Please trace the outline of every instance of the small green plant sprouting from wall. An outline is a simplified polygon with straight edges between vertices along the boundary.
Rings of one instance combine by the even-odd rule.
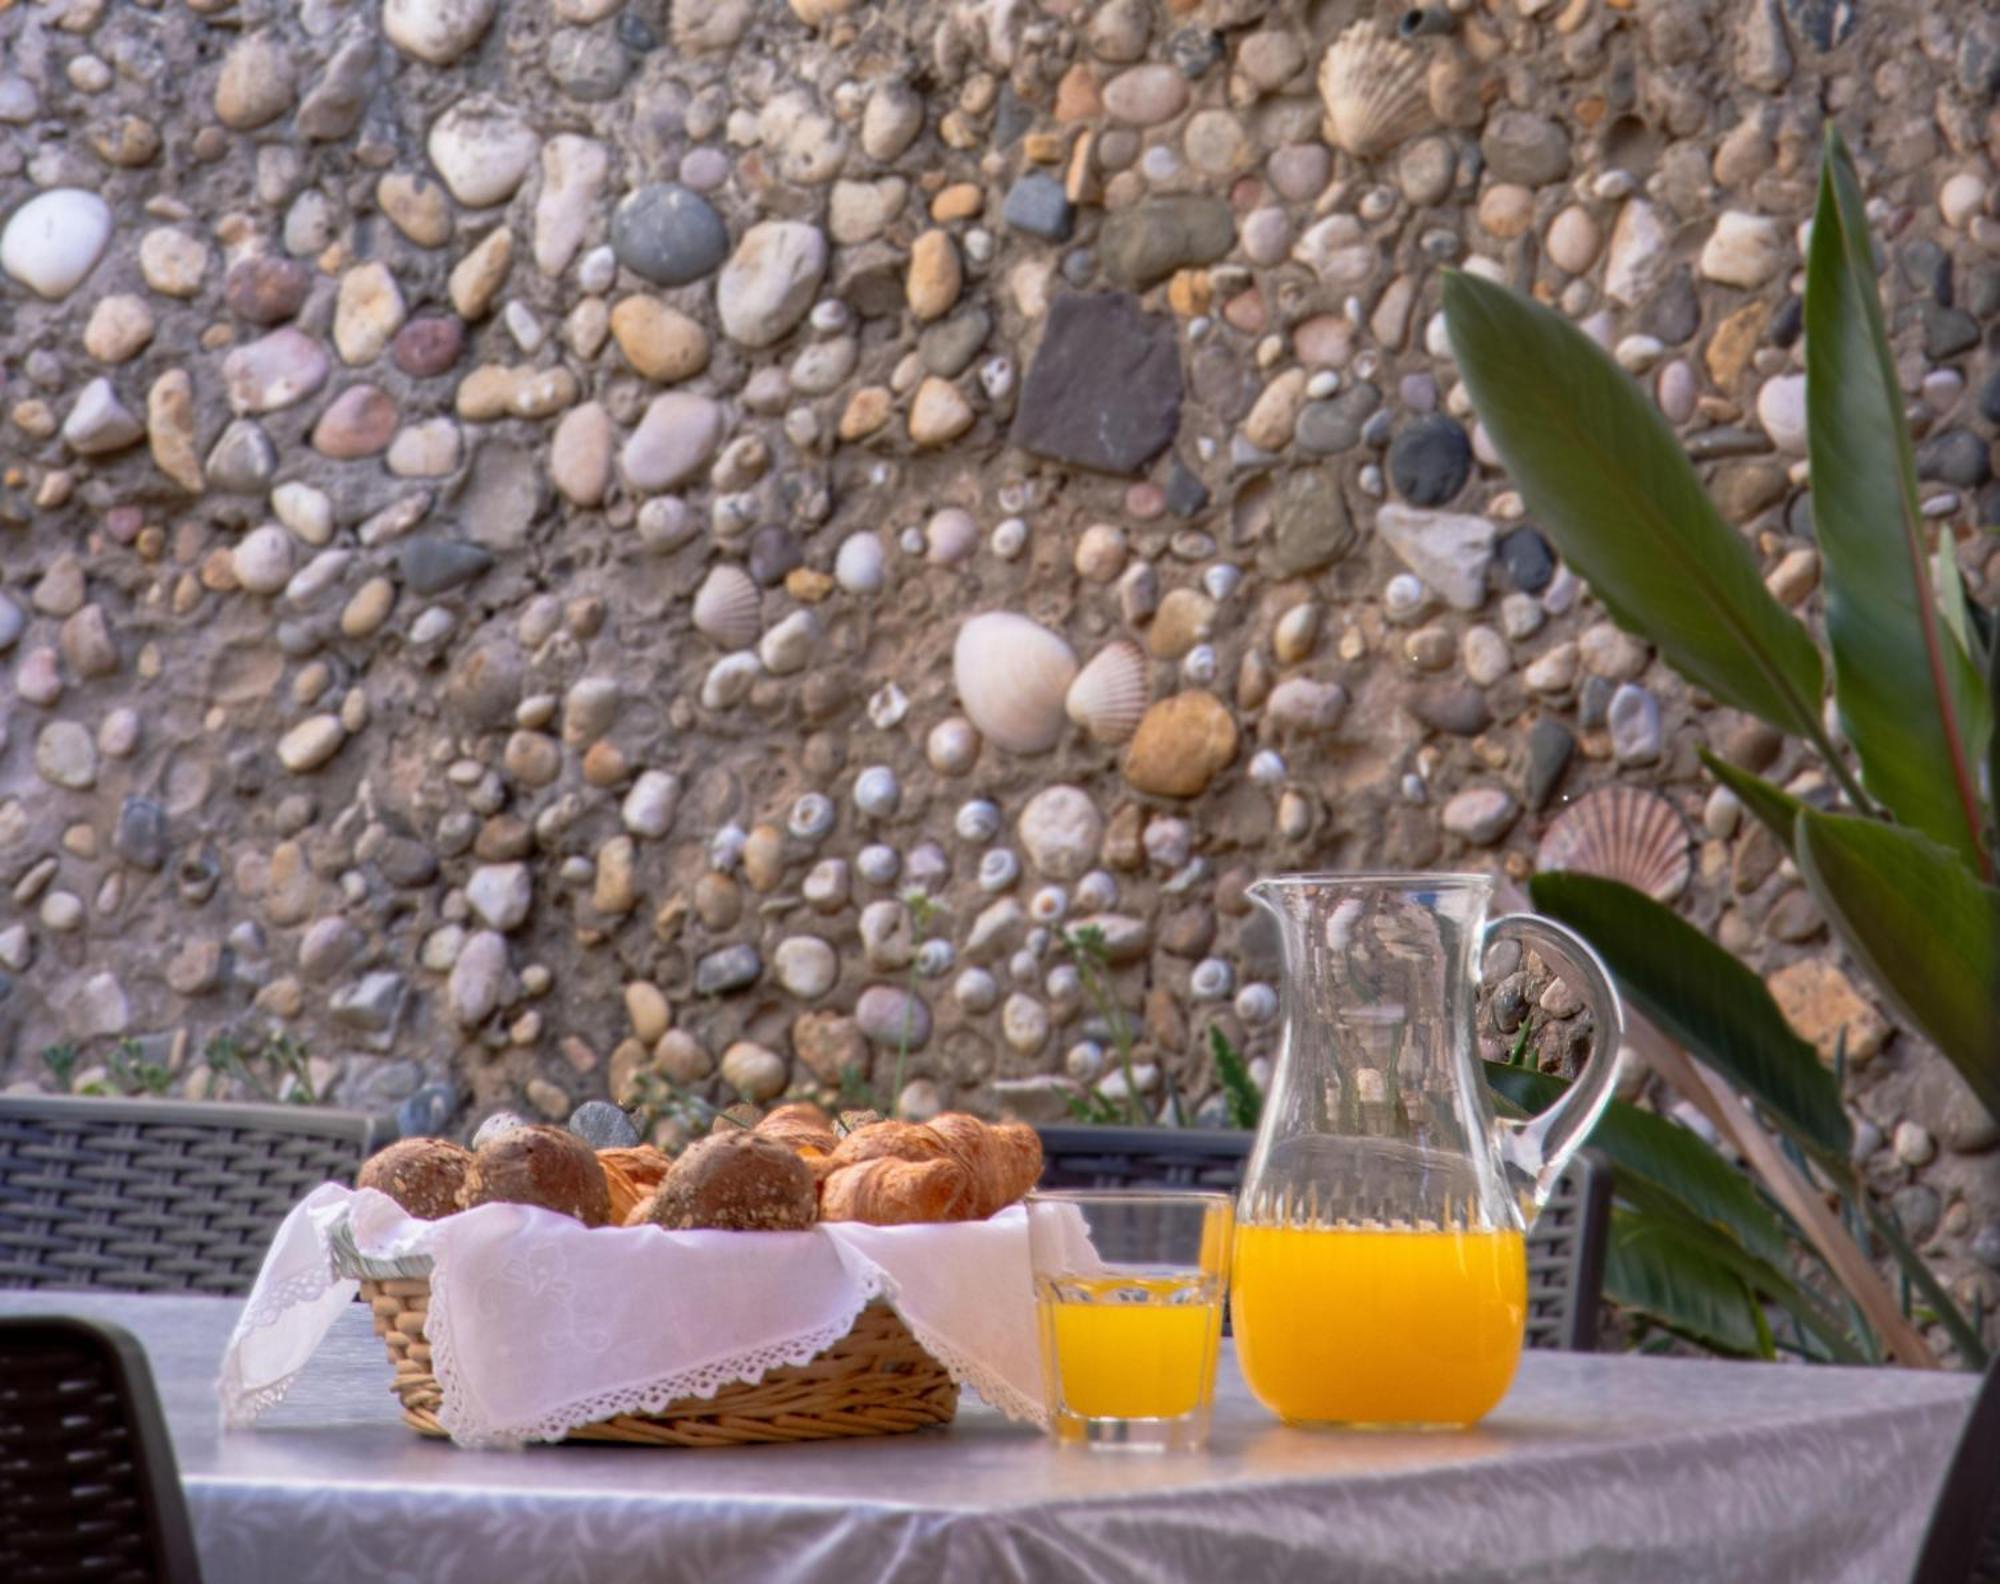
[[[1057,938],[1076,967],[1085,995],[1099,1013],[1116,1050],[1125,1088],[1122,1119],[1107,1097],[1092,1089],[1080,1098],[1084,1109],[1078,1113],[1085,1121],[1100,1122],[1123,1120],[1143,1127],[1149,1120],[1140,1096],[1132,1057],[1135,1039],[1125,1012],[1111,988],[1109,977],[1110,964],[1105,936],[1098,926],[1088,925],[1058,931]]]

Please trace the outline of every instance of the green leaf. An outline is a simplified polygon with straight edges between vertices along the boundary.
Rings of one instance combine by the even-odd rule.
[[[1860,187],[1843,142],[1830,126],[1808,256],[1804,298],[1807,429],[1814,523],[1823,561],[1826,622],[1841,720],[1861,766],[1863,783],[1901,822],[1915,826],[1977,865],[1984,863],[1982,823],[1965,728],[1979,712],[1980,681],[1966,651],[1939,620],[1931,579],[1929,536],[1918,506],[1916,474],[1900,388],[1884,331],[1876,270]]]
[[[1800,799],[1767,781],[1703,749],[1698,751],[1701,761],[1720,782],[1734,793],[1749,811],[1776,836],[1786,851],[1790,850],[1799,810],[1805,806]]]
[[[1674,668],[1719,701],[1752,712],[1787,732],[1819,742],[1824,672],[1820,655],[1805,627],[1766,590],[1749,546],[1717,513],[1655,404],[1594,342],[1554,312],[1481,278],[1456,271],[1446,277],[1443,296],[1452,347],[1482,422],[1527,501],[1529,511],[1619,624],[1651,641]]]
[[[1604,1289],[1613,1302],[1656,1318],[1717,1351],[1737,1356],[1771,1356],[1773,1351],[1767,1328],[1752,1296],[1739,1277],[1692,1242],[1679,1225],[1643,1212],[1620,1207],[1613,1209],[1607,1242]]]
[[[1903,1018],[1929,1038],[1953,1062],[1990,1113],[2000,1117],[2000,891],[1978,881],[1952,853],[1908,827],[1806,809],[1800,812],[1794,856],[1816,900],[1845,946]]]
[[[1756,974],[1672,911],[1626,885],[1580,873],[1550,872],[1536,875],[1529,886],[1537,909],[1576,928],[1599,952],[1617,980],[1621,993],[1665,1032],[1749,1094],[1817,1148],[1845,1158],[1852,1131],[1831,1073],[1820,1064],[1813,1049],[1793,1031]]]
[[[1793,1247],[1782,1222],[1746,1178],[1689,1128],[1625,1102],[1613,1100],[1594,1128],[1589,1141],[1612,1160],[1620,1193],[1636,1178],[1656,1185],[1705,1222],[1724,1226],[1751,1254],[1778,1266],[1790,1260]],[[1485,1076],[1493,1089],[1524,1110],[1538,1113],[1553,1103],[1569,1087],[1563,1080],[1530,1069],[1488,1062]]]
[[[1629,1206],[1675,1227],[1689,1247],[1734,1273],[1759,1299],[1780,1305],[1818,1338],[1828,1355],[1838,1362],[1859,1363],[1867,1361],[1862,1344],[1832,1308],[1790,1275],[1783,1262],[1773,1263],[1751,1253],[1717,1229],[1699,1219],[1669,1193],[1644,1179],[1620,1179],[1618,1194]]]

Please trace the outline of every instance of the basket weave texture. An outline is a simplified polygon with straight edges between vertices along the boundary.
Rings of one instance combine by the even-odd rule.
[[[896,1434],[952,1421],[959,1392],[945,1368],[926,1352],[891,1307],[879,1302],[866,1306],[847,1335],[804,1365],[775,1367],[756,1382],[726,1384],[711,1398],[680,1398],[653,1415],[621,1415],[570,1431],[567,1440],[670,1446],[722,1446]],[[448,1437],[436,1414],[443,1395],[432,1372],[430,1347],[422,1332],[429,1299],[428,1276],[363,1278],[360,1287],[395,1369],[394,1386],[408,1424],[427,1436]]]

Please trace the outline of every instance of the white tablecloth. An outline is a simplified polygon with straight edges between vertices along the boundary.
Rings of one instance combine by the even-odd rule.
[[[1145,1584],[1149,1581],[1298,1584],[1902,1584],[1976,1383],[1967,1376],[1530,1353],[1508,1398],[1480,1429],[1457,1434],[1309,1433],[1278,1426],[1251,1402],[1225,1353],[1212,1447],[1195,1456],[1117,1456],[1060,1447],[969,1402],[953,1429],[870,1441],[695,1451],[568,1446],[468,1453],[403,1429],[365,1309],[347,1312],[290,1397],[254,1430],[221,1431],[213,1385],[237,1304],[231,1300],[0,1292],[0,1312],[77,1312],[123,1323],[144,1342],[162,1389],[208,1584],[658,1584],[785,1584],[812,1579],[842,1584]]]

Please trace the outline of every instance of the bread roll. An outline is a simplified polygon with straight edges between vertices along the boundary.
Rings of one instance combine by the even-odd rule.
[[[474,1158],[472,1153],[454,1142],[434,1138],[415,1138],[396,1141],[364,1162],[356,1176],[357,1187],[374,1189],[386,1194],[413,1217],[434,1221],[454,1213],[459,1207],[459,1196]]]
[[[1042,1162],[1039,1138],[1031,1127],[1019,1124],[995,1127],[965,1113],[941,1113],[927,1126],[943,1143],[950,1156],[966,1170],[972,1187],[966,1219],[984,1219],[1020,1198],[1039,1178]]]
[[[689,1147],[672,1165],[652,1202],[652,1221],[668,1229],[797,1230],[810,1226],[817,1216],[816,1181],[808,1165],[783,1142],[747,1130],[707,1136]]]
[[[892,1225],[960,1219],[970,1198],[971,1183],[963,1167],[946,1156],[920,1161],[883,1156],[832,1170],[821,1186],[820,1219]]]
[[[623,1226],[630,1211],[641,1201],[650,1198],[671,1167],[671,1159],[652,1145],[638,1145],[597,1150],[597,1157],[606,1174],[610,1198],[609,1225]]]
[[[593,1228],[610,1222],[610,1193],[606,1174],[591,1146],[562,1128],[535,1124],[512,1129],[489,1141],[475,1152],[459,1199],[464,1208],[497,1201],[532,1205],[566,1214]]]

